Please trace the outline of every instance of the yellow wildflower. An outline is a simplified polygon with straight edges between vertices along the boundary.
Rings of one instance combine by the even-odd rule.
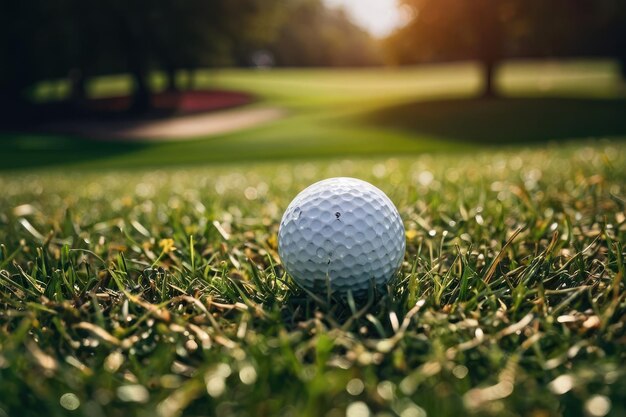
[[[268,245],[273,249],[277,249],[278,245],[278,239],[276,234],[272,234],[267,240]]]
[[[158,246],[162,248],[162,252],[166,254],[176,250],[176,248],[174,245],[174,240],[169,238],[165,238],[167,239],[161,239]]]
[[[405,234],[406,234],[406,239],[410,241],[415,239],[418,235],[417,231],[410,229],[411,230],[407,230]]]

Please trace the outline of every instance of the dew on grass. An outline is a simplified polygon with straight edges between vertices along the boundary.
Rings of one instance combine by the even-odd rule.
[[[125,313],[133,325],[131,333],[122,316],[123,295],[92,254],[77,252],[70,256],[81,274],[60,290],[51,288],[45,308],[35,314],[43,322],[30,333],[47,355],[56,355],[47,343],[55,328],[48,325],[49,309],[59,312],[75,301],[62,291],[92,294],[75,307],[88,321],[99,320],[92,312],[103,311],[106,327],[117,338],[142,339],[121,353],[105,353],[103,372],[95,372],[86,387],[105,412],[120,405],[116,389],[120,385],[148,381],[152,395],[145,409],[157,408],[152,400],[171,405],[169,414],[186,414],[187,400],[180,395],[189,386],[195,386],[197,396],[208,397],[209,388],[196,384],[203,354],[234,365],[225,373],[215,366],[208,381],[219,400],[213,400],[220,415],[254,413],[245,393],[259,393],[255,385],[283,374],[283,367],[256,369],[250,362],[269,357],[283,346],[293,350],[300,363],[292,382],[300,388],[317,383],[320,374],[310,342],[317,335],[332,331],[338,342],[326,362],[330,370],[350,377],[329,380],[328,389],[335,388],[332,401],[320,407],[319,415],[345,415],[347,403],[366,397],[350,397],[355,376],[363,375],[359,366],[382,361],[377,373],[360,380],[372,403],[369,415],[388,417],[385,407],[393,407],[393,416],[409,416],[417,410],[405,401],[403,408],[395,407],[407,391],[417,399],[439,394],[443,402],[452,394],[476,388],[478,413],[514,409],[538,375],[531,370],[543,369],[555,379],[547,386],[555,407],[594,388],[604,395],[580,399],[582,414],[597,417],[617,412],[619,372],[595,365],[600,354],[606,362],[614,359],[607,347],[614,349],[620,318],[608,318],[604,333],[598,316],[613,299],[605,294],[617,272],[608,265],[606,236],[618,242],[626,228],[621,202],[624,187],[602,170],[606,184],[592,187],[594,170],[601,170],[603,154],[596,151],[588,163],[569,166],[565,157],[550,158],[551,152],[521,152],[512,157],[504,152],[472,162],[458,157],[446,167],[437,156],[421,157],[400,164],[378,162],[378,166],[338,163],[332,167],[333,173],[372,176],[398,196],[399,207],[406,222],[409,249],[399,278],[417,281],[417,293],[406,298],[406,281],[402,281],[390,302],[376,305],[374,314],[381,319],[391,311],[404,312],[418,299],[426,303],[398,340],[380,339],[377,330],[358,317],[347,331],[331,323],[343,309],[336,303],[330,312],[296,290],[287,289],[274,244],[264,245],[275,232],[287,198],[309,182],[296,168],[280,167],[285,175],[276,178],[255,172],[198,176],[204,170],[163,171],[138,178],[129,175],[109,174],[95,192],[66,178],[53,182],[31,175],[42,187],[36,197],[32,193],[38,185],[0,179],[0,189],[9,194],[7,210],[0,210],[0,223],[9,224],[12,207],[31,203],[39,213],[28,219],[42,235],[52,229],[55,234],[48,248],[56,269],[62,243],[91,250],[133,291]],[[0,273],[0,281],[11,281],[18,263],[28,275],[41,276],[39,242],[21,229],[15,233],[14,248],[21,251]],[[565,233],[556,250],[561,256],[543,259],[538,271],[544,280],[543,304],[529,304],[536,296],[534,279],[512,292],[550,242],[551,230]],[[511,382],[499,383],[500,357],[525,347],[515,395],[503,399],[511,389]],[[149,267],[156,258],[150,254],[160,238],[174,238],[181,249],[159,261],[168,274],[136,277],[136,271]],[[526,232],[510,246],[487,288],[479,281],[503,245],[503,238],[523,222],[529,224]],[[126,355],[157,359],[154,352],[166,352],[170,362],[163,363],[164,377],[147,378],[142,366],[125,365]],[[532,326],[505,335],[498,333],[528,309],[540,311],[558,308],[553,314],[537,314],[538,334],[531,332]],[[276,271],[257,270],[265,289],[248,279],[244,258],[266,257]],[[434,356],[417,357],[443,341],[442,354],[456,354],[440,359],[442,376],[425,377],[438,367],[418,367],[435,360]],[[60,314],[56,314],[68,333],[68,350],[74,341],[82,342],[88,333],[78,332]],[[236,292],[224,278],[232,267],[231,255],[242,267]],[[467,299],[457,301],[460,275],[467,270],[472,279]],[[512,189],[527,180],[535,188],[527,201],[513,197]],[[242,309],[218,305],[236,306],[244,296],[250,300],[247,327],[240,326]],[[3,300],[7,304],[42,301],[21,291]],[[210,314],[178,301],[167,304],[170,299],[192,295]],[[77,222],[79,238],[64,230],[65,209],[71,209],[70,220]],[[448,348],[481,338],[487,342],[463,352]],[[291,394],[292,383],[269,386],[269,394]],[[404,380],[399,387],[376,377],[394,377],[395,369],[402,369]],[[119,274],[118,248],[124,248],[129,275]],[[195,270],[190,273],[189,234],[195,235]],[[144,308],[144,302],[162,305],[168,320]],[[129,227],[135,219],[150,235],[133,242],[141,233]],[[315,163],[312,181],[330,173],[328,169]],[[451,276],[438,290],[429,273],[436,266],[437,280]],[[520,157],[522,172],[511,172],[509,159]],[[472,184],[465,174],[470,164],[481,164],[470,175],[482,183]],[[418,178],[427,171],[434,175],[427,188]],[[542,353],[529,344],[535,336],[541,336]],[[225,241],[211,224],[215,220],[229,236]],[[170,197],[181,201],[177,211],[166,206]],[[585,284],[590,287],[581,295],[567,289]],[[220,333],[238,346],[223,348]],[[591,360],[589,374],[581,375],[578,364],[584,365]],[[423,239],[431,229],[446,238]],[[8,358],[0,357],[0,368],[15,366]],[[223,179],[224,195],[215,192],[218,179]],[[85,354],[96,353],[89,335]],[[81,363],[71,361],[71,372],[81,372]],[[245,200],[250,189],[256,189],[257,200]],[[537,392],[530,388],[527,400],[536,399]],[[514,308],[513,292],[523,303]],[[551,343],[564,337],[573,344]],[[114,383],[96,385],[111,378],[115,373]],[[463,217],[457,209],[461,204],[467,209]],[[468,366],[478,366],[469,379]],[[139,190],[144,183],[156,191]],[[466,258],[455,264],[458,252]],[[0,312],[3,321],[15,319]],[[136,375],[120,372],[128,368]],[[271,185],[261,188],[262,179]]]
[[[429,186],[433,181],[434,180],[434,176],[432,172],[428,171],[421,171],[417,176],[417,180],[419,184],[425,187]]]
[[[247,385],[251,385],[255,383],[257,379],[257,374],[256,370],[253,366],[248,364],[241,368],[239,372],[239,377],[242,382],[243,383]]]
[[[359,401],[351,403],[347,406],[346,413],[346,417],[369,417],[371,414],[369,408],[366,403]]]
[[[463,365],[457,365],[453,368],[452,373],[456,378],[461,379],[465,378],[468,374],[469,371],[467,367]]]
[[[409,375],[402,380],[399,385],[400,391],[404,394],[408,396],[412,395],[415,391],[417,387],[418,382],[414,376],[410,375]]]
[[[389,401],[393,400],[394,396],[395,385],[392,382],[388,381],[381,381],[377,386],[377,392],[380,397],[387,401]]]
[[[244,191],[244,195],[247,200],[256,200],[258,197],[258,192],[256,188],[252,187],[247,187]]]
[[[190,339],[185,342],[185,347],[188,352],[193,352],[197,350],[198,349],[198,345],[196,341],[195,343],[195,340]]]
[[[378,163],[373,166],[372,170],[372,174],[377,178],[382,178],[386,175],[387,171],[385,165],[381,163]]]
[[[426,411],[421,407],[412,401],[408,398],[403,398],[398,401],[392,406],[394,411],[401,417],[427,417]]]
[[[127,385],[121,386],[117,389],[117,396],[121,401],[125,402],[129,402],[144,403],[148,401],[150,397],[149,391],[143,386],[138,384],[131,385]]]
[[[80,406],[80,401],[78,397],[73,393],[65,393],[60,397],[59,402],[62,407],[67,410],[72,411],[77,410]]]
[[[586,401],[584,408],[587,415],[591,417],[602,417],[606,415],[610,412],[611,408],[611,402],[609,398],[603,395],[595,395]]]
[[[211,396],[215,398],[221,396],[225,390],[226,386],[224,378],[217,375],[209,377],[206,381],[206,387],[207,393]]]
[[[351,395],[356,396],[360,395],[363,391],[365,387],[363,382],[362,380],[358,378],[354,378],[347,383],[346,387],[346,391]]]
[[[408,406],[400,413],[400,417],[427,417],[427,415],[424,409],[414,404],[412,404]]]
[[[556,378],[550,382],[548,386],[552,392],[558,395],[564,394],[570,391],[574,386],[574,378],[570,375],[564,374],[566,375],[561,375]]]

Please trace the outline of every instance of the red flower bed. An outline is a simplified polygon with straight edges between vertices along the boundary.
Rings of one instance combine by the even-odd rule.
[[[197,91],[169,92],[157,93],[153,95],[152,100],[153,109],[166,111],[179,114],[197,113],[234,107],[250,103],[254,98],[248,94],[228,91],[214,90],[199,90]],[[101,112],[122,112],[128,110],[131,105],[131,97],[127,96],[92,99],[87,105],[90,110]]]

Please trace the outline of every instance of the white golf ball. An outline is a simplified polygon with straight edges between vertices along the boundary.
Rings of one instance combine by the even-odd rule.
[[[362,180],[341,177],[323,180],[308,187],[295,197],[284,214],[280,224],[278,236],[278,250],[283,264],[287,271],[299,285],[310,290],[325,293],[329,287],[332,292],[347,293],[350,289],[354,294],[362,293],[373,285],[378,287],[385,284],[397,273],[405,253],[405,231],[400,215],[392,202],[381,190]]]

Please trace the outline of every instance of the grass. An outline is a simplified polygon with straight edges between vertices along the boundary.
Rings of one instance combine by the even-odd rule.
[[[247,90],[261,98],[257,105],[287,108],[287,119],[233,134],[178,143],[111,144],[57,135],[3,133],[0,137],[0,388],[0,416],[345,416],[349,417],[498,416],[626,416],[626,296],[624,283],[626,231],[626,132],[621,113],[624,103],[615,66],[608,62],[507,63],[498,80],[507,98],[489,101],[470,98],[481,88],[475,66],[428,67],[399,70],[288,70],[261,72],[231,70],[198,74],[200,86]],[[407,229],[407,252],[401,269],[384,294],[363,300],[314,298],[301,291],[284,271],[276,251],[276,232],[283,210],[298,191],[319,178],[354,175],[381,187],[397,205]],[[93,96],[124,94],[130,85],[126,76],[98,78],[89,88]],[[68,93],[64,82],[48,82],[33,91],[35,99],[51,101]]]
[[[471,64],[430,66],[404,69],[296,70],[283,69],[269,71],[231,70],[199,71],[196,78],[197,87],[240,90],[255,94],[259,99],[255,106],[270,106],[284,108],[289,115],[284,119],[251,129],[187,142],[130,144],[101,142],[72,137],[31,133],[0,133],[0,170],[11,170],[45,165],[86,169],[215,164],[248,161],[338,156],[370,156],[384,154],[413,154],[455,150],[466,152],[481,142],[504,144],[522,142],[600,137],[625,137],[626,129],[622,115],[624,104],[618,67],[612,62],[575,61],[568,63],[512,63],[504,65],[497,80],[505,99],[478,101],[471,99],[480,91],[480,75],[477,67]],[[96,78],[88,88],[93,97],[112,96],[127,93],[131,83],[126,75]],[[64,81],[43,83],[33,91],[34,98],[41,101],[57,99],[68,93]],[[153,83],[156,89],[163,85],[162,77],[156,74]]]
[[[101,171],[76,170],[6,173],[0,177],[0,385],[0,415],[169,416],[462,416],[626,416],[624,249],[626,241],[626,148],[621,141],[597,141],[567,145],[446,155],[439,153],[405,157],[287,162],[180,169]],[[315,300],[299,290],[285,273],[276,252],[276,231],[283,210],[299,189],[320,178],[340,175],[356,176],[372,182],[387,192],[399,208],[407,230],[407,253],[400,272],[385,294],[358,302]]]
[[[446,138],[460,142],[469,140],[477,143],[498,144],[505,138],[507,143],[526,142],[544,142],[550,140],[563,140],[579,137],[613,137],[626,135],[626,119],[624,115],[626,100],[619,99],[565,98],[510,98],[504,101],[491,99],[464,99],[417,102],[387,107],[368,114],[362,120],[374,126],[385,125],[410,131],[420,131],[431,136]]]

